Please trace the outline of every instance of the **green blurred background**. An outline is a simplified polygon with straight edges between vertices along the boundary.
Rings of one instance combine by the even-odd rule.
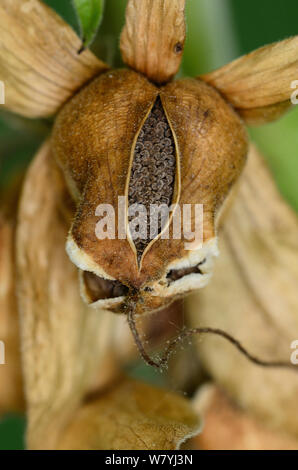
[[[187,17],[188,33],[182,68],[179,76],[193,76],[210,71],[241,55],[266,44],[277,41],[298,33],[298,0],[251,0],[247,2],[243,0],[187,0]],[[298,193],[297,189],[298,175],[298,107],[279,121],[256,129],[249,129],[252,136],[262,150],[271,168],[280,190],[294,209],[298,210]],[[47,120],[39,120],[31,121],[0,110],[0,183],[2,187],[8,183],[15,173],[25,169],[41,142],[49,132],[51,123]],[[93,51],[113,66],[121,66],[121,59],[118,48],[119,35],[123,24],[126,0],[106,0],[106,7],[103,22],[95,42],[92,47]],[[0,450],[9,449],[22,449],[25,421],[23,417],[14,415],[0,418]],[[78,31],[78,27],[71,0],[46,0],[46,2],[60,14]],[[162,382],[163,378],[141,364],[138,364],[128,372],[132,375],[142,377],[149,381]]]

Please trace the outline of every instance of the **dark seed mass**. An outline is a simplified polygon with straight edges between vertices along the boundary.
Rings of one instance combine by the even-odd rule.
[[[161,216],[159,218],[157,232],[150,235],[150,205],[153,204],[171,206],[174,189],[176,166],[176,159],[175,144],[170,126],[168,122],[159,97],[158,97],[143,127],[140,132],[135,148],[128,194],[128,200],[129,206],[136,204],[141,204],[145,206],[148,214],[147,225],[147,237],[138,238],[134,240],[139,260],[149,242],[161,231],[163,223]],[[135,217],[130,215],[129,222]]]

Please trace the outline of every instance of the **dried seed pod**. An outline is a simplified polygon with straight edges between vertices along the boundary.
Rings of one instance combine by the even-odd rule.
[[[67,250],[71,259],[81,270],[91,272],[100,278],[112,282],[117,281],[128,288],[128,295],[122,299],[119,311],[125,311],[127,302],[131,295],[142,295],[142,312],[155,310],[172,301],[176,296],[205,285],[209,280],[212,267],[212,260],[217,254],[216,229],[215,225],[219,211],[231,187],[238,177],[244,165],[247,151],[247,137],[239,117],[215,90],[201,81],[189,79],[177,81],[158,88],[141,75],[129,70],[108,72],[95,79],[64,106],[56,120],[52,138],[52,145],[56,159],[63,170],[70,190],[77,204],[77,211],[67,240]],[[150,229],[147,238],[130,239],[131,219],[124,215],[124,221],[120,216],[119,195],[124,199],[126,207],[132,204],[142,204],[147,208],[151,204],[179,205],[182,209],[184,204],[204,204],[203,244],[189,252],[185,247],[184,226],[182,221],[180,240],[173,237],[173,220],[169,220],[169,239],[164,239],[160,230],[165,229],[158,220],[158,238],[150,240]],[[115,238],[98,239],[95,228],[100,219],[96,211],[100,204],[110,204],[115,213],[114,224]],[[194,272],[170,283],[167,282],[167,273],[187,269],[197,265],[203,261],[200,273]],[[110,306],[100,299],[93,305]],[[144,226],[150,228],[150,216]],[[194,214],[190,222],[194,227]]]

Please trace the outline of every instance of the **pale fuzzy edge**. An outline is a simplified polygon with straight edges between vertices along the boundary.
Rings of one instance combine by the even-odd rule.
[[[208,410],[213,398],[216,391],[216,388],[212,381],[201,386],[195,394],[195,395],[192,400],[193,407],[194,407],[196,412],[203,416]]]
[[[91,272],[100,277],[104,278],[108,280],[116,280],[109,275],[86,253],[80,248],[74,240],[70,233],[67,238],[66,247],[66,251],[69,257],[73,264],[77,266],[80,270]]]
[[[197,392],[192,400],[192,406],[200,419],[200,424],[197,430],[191,433],[179,442],[177,449],[179,450],[180,446],[189,439],[195,437],[202,432],[205,426],[205,418],[204,416],[208,409],[212,401],[216,388],[212,382],[210,382],[201,386]]]
[[[182,445],[187,441],[190,439],[195,437],[203,431],[204,425],[203,419],[199,416],[198,415],[198,419],[200,419],[200,423],[199,423],[197,428],[193,431],[192,431],[187,434],[177,442],[177,446],[176,446],[175,450],[180,450]]]
[[[152,284],[153,291],[153,296],[169,297],[174,296],[205,287],[209,282],[212,276],[214,260],[219,254],[217,237],[214,237],[203,244],[200,249],[193,251],[189,251],[189,255],[182,259],[176,260],[167,266],[167,270],[162,280]],[[107,274],[91,257],[78,247],[71,235],[69,235],[66,244],[66,251],[71,261],[81,270],[91,272],[98,276],[108,280],[116,280]],[[204,260],[206,259],[202,267],[203,274],[190,274],[168,286],[166,278],[167,274],[172,270],[194,267]],[[96,308],[107,308],[112,305],[114,306],[122,301],[121,297],[114,299],[104,300],[100,300],[91,304],[86,294],[83,290],[83,283],[81,282],[81,291],[84,301]],[[115,300],[111,304],[110,300]]]
[[[165,297],[182,294],[205,287],[209,282],[212,276],[214,263],[214,258],[219,256],[217,236],[203,244],[201,248],[195,251],[190,251],[188,256],[182,259],[176,260],[168,265],[164,278],[160,281],[152,285],[154,291],[154,295]],[[167,274],[172,270],[173,270],[195,267],[205,259],[207,259],[201,267],[203,274],[190,274],[174,282],[168,286],[166,278]]]

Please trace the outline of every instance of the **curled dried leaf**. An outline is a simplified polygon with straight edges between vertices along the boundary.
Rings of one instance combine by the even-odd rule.
[[[59,449],[100,450],[177,450],[185,440],[199,432],[200,426],[200,421],[197,415],[186,400],[180,396],[158,388],[129,379],[125,379],[90,403],[83,405],[76,413],[73,421],[66,429],[60,440]]]

